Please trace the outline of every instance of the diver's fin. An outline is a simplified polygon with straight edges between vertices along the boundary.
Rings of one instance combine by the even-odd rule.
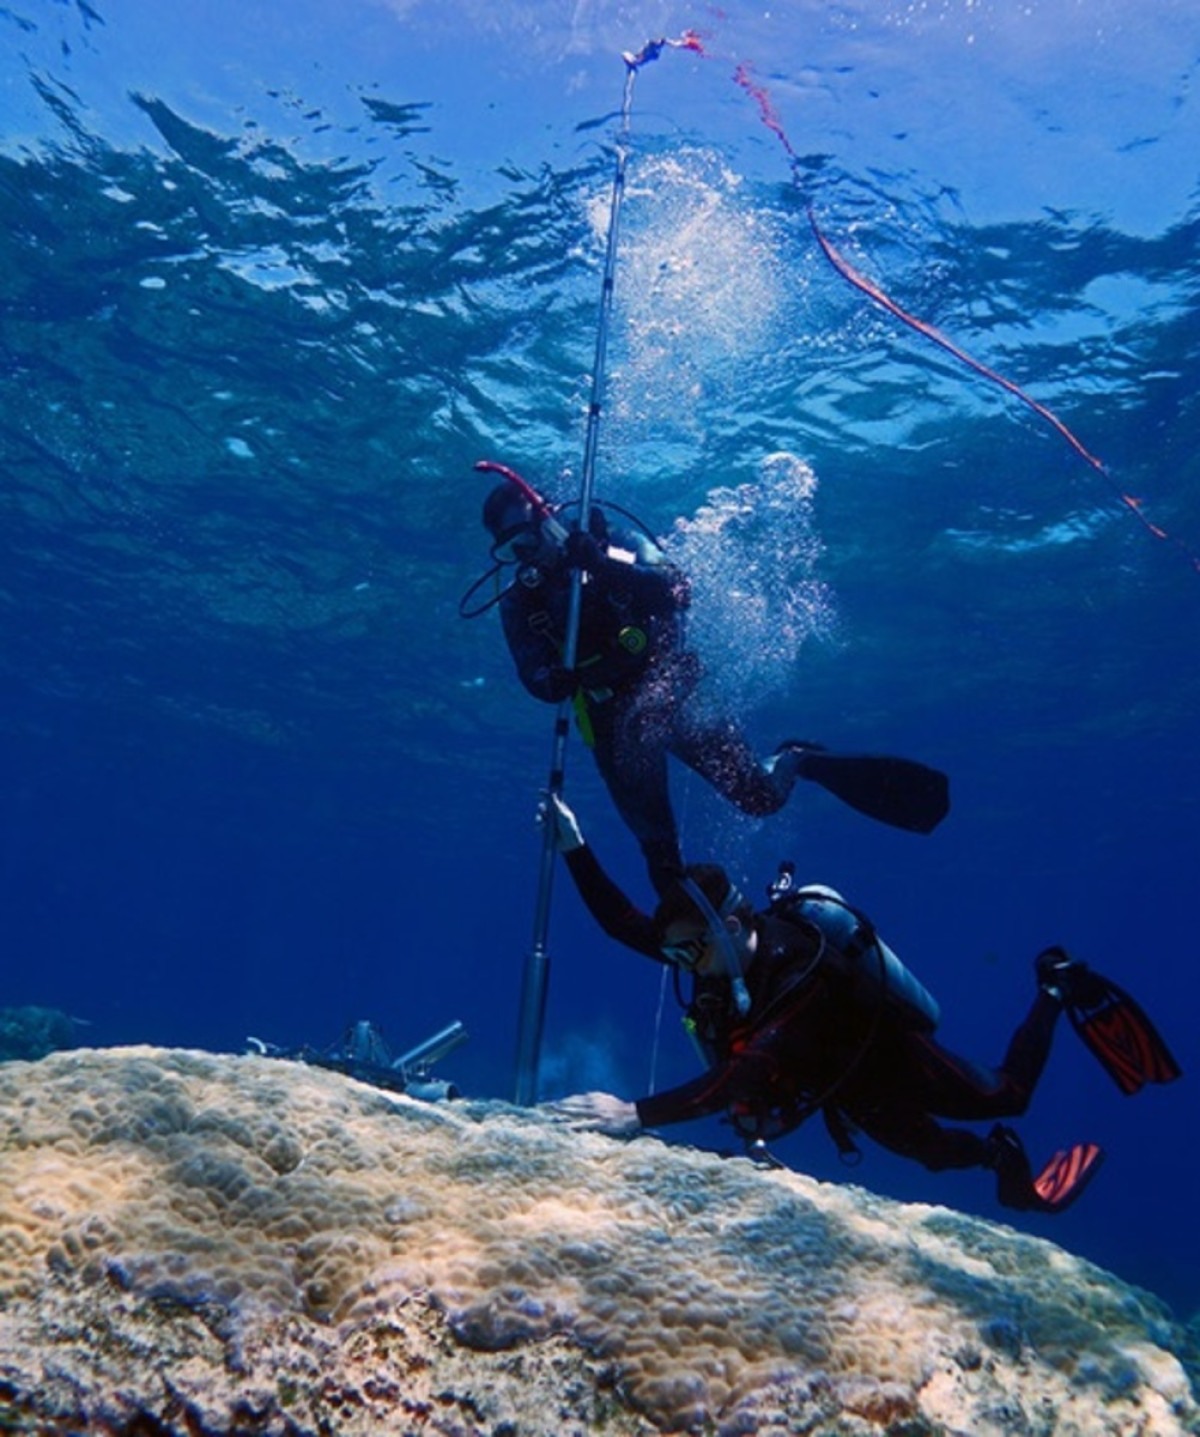
[[[1139,1004],[1118,985],[1085,968],[1077,979],[1068,983],[1063,1004],[1076,1031],[1125,1095],[1135,1094],[1147,1083],[1167,1083],[1180,1078],[1182,1070],[1154,1025]]]
[[[1104,1157],[1103,1150],[1095,1143],[1083,1142],[1055,1153],[1035,1179],[1019,1135],[1009,1126],[997,1122],[988,1135],[983,1165],[995,1171],[997,1178],[997,1195],[1001,1205],[1022,1211],[1061,1212],[1078,1198],[1099,1169]]]
[[[1080,1142],[1067,1149],[1056,1152],[1033,1181],[1033,1188],[1038,1200],[1033,1206],[1039,1211],[1058,1213],[1070,1206],[1082,1193],[1100,1168],[1104,1158],[1103,1150],[1096,1143]]]
[[[895,756],[835,753],[817,744],[791,740],[780,748],[802,752],[800,776],[821,786],[852,807],[872,818],[902,829],[924,833],[931,832],[949,812],[949,786],[946,774],[918,762]]]

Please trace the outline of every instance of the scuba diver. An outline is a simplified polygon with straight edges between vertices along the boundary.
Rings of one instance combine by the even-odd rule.
[[[1026,1111],[1049,1054],[1055,1028],[1062,1011],[1125,1094],[1179,1077],[1181,1070],[1144,1012],[1125,992],[1055,946],[1036,958],[1037,994],[998,1068],[961,1058],[935,1041],[939,1006],[878,935],[869,920],[831,888],[796,885],[790,864],[782,866],[767,908],[757,913],[718,865],[691,865],[662,896],[652,917],[638,910],[603,871],[566,802],[551,794],[544,813],[585,905],[611,938],[672,968],[679,998],[682,972],[693,979],[685,1020],[708,1066],[703,1076],[677,1087],[630,1103],[603,1092],[580,1095],[546,1106],[575,1127],[620,1136],[725,1111],[755,1159],[778,1166],[765,1145],[820,1111],[843,1157],[857,1158],[856,1131],[934,1171],[978,1166],[996,1173],[999,1203],[1013,1209],[1060,1213],[1081,1194],[1104,1158],[1100,1146],[1086,1141],[1056,1153],[1035,1176],[1017,1132],[998,1120],[986,1136],[938,1122],[939,1117],[965,1122],[1015,1117]]]
[[[555,704],[572,699],[578,728],[618,811],[640,845],[654,888],[661,894],[683,870],[678,830],[671,803],[667,757],[673,754],[743,812],[756,818],[772,814],[785,805],[798,778],[813,781],[867,815],[909,831],[930,832],[950,807],[945,775],[912,760],[872,754],[836,754],[818,744],[790,739],[760,762],[734,719],[704,713],[694,694],[704,674],[699,657],[685,646],[684,620],[690,601],[688,580],[645,529],[611,531],[602,505],[593,506],[586,526],[565,527],[557,510],[508,467],[482,460],[476,467],[505,475],[483,503],[483,524],[492,537],[493,567],[467,591],[459,605],[464,617],[476,617],[498,602],[505,636],[522,684],[536,699]],[[582,571],[576,662],[569,671],[563,662],[574,571]],[[495,596],[471,607],[478,590],[512,566],[515,575]]]

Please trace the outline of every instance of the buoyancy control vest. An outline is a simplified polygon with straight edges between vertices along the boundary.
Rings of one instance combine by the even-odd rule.
[[[597,701],[635,686],[653,660],[661,661],[683,649],[683,613],[690,601],[685,577],[669,563],[643,563],[635,551],[610,545],[602,550],[601,566],[589,576],[581,607],[575,672],[583,691]],[[553,563],[527,566],[518,572],[518,582],[507,598],[508,611],[516,616],[511,639],[520,667],[563,654],[570,599],[565,563],[560,557]]]
[[[770,913],[812,926],[824,941],[813,967],[824,964],[847,980],[855,996],[868,1007],[882,1003],[885,1011],[918,1030],[932,1032],[940,1021],[940,1005],[875,931],[873,925],[833,889],[823,885],[808,885],[798,888],[787,886],[773,898]]]

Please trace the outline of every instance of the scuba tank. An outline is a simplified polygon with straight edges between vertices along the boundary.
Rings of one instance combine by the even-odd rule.
[[[875,931],[872,924],[833,889],[820,884],[793,887],[794,865],[784,863],[770,891],[772,912],[798,917],[815,928],[825,941],[817,961],[827,964],[850,980],[856,995],[869,1004],[882,1002],[883,1008],[913,1027],[931,1033],[940,1021],[940,1005]]]

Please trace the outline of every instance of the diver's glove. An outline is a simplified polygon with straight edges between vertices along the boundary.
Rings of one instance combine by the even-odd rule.
[[[559,664],[541,666],[530,675],[529,685],[532,691],[543,701],[556,704],[573,695],[579,686],[577,678],[573,671]]]
[[[576,529],[569,533],[564,545],[564,550],[569,566],[586,572],[597,573],[603,565],[605,557],[604,549],[592,533]]]
[[[540,1105],[540,1111],[575,1131],[600,1133],[615,1138],[631,1138],[643,1129],[634,1104],[602,1092],[591,1092]]]
[[[543,799],[539,815],[540,821],[550,823],[553,828],[556,850],[561,853],[568,853],[583,847],[585,842],[579,822],[574,813],[558,793],[550,792]]]

